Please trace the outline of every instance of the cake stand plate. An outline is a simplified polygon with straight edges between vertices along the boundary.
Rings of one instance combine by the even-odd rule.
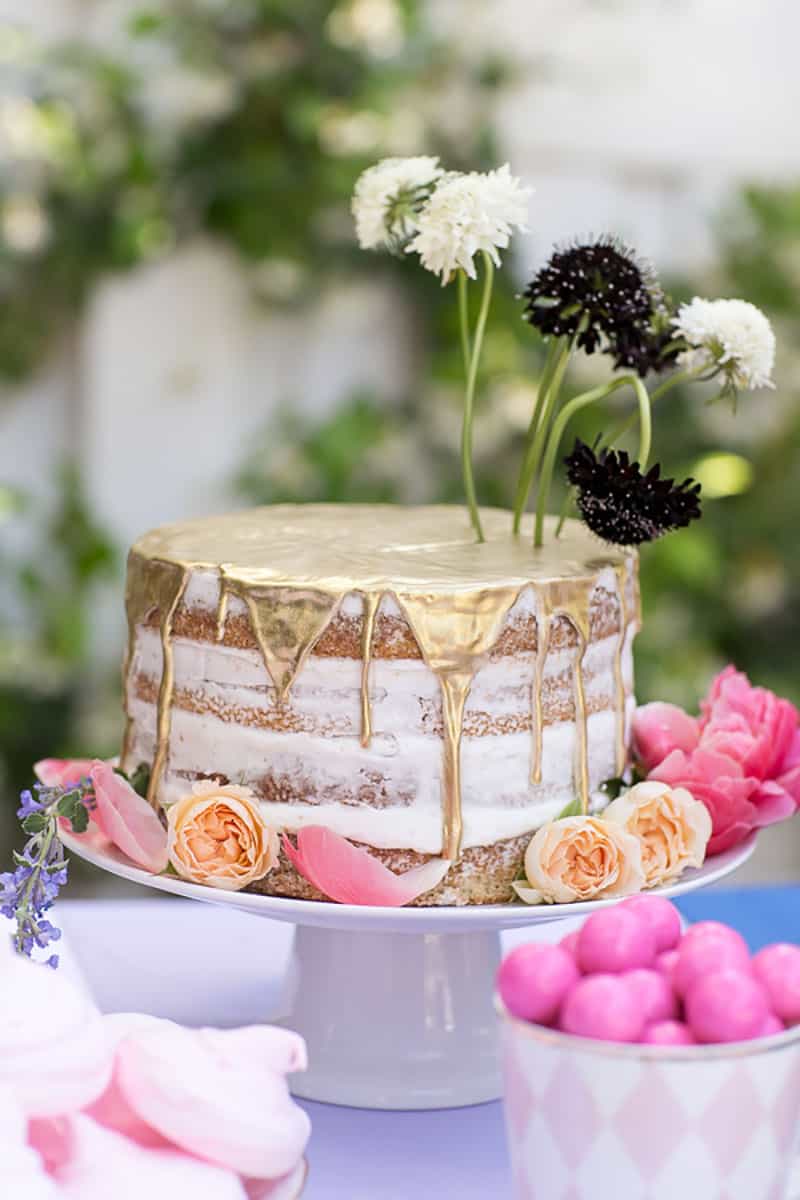
[[[307,1042],[310,1067],[291,1082],[294,1093],[307,1099],[376,1109],[434,1109],[475,1104],[499,1098],[502,1092],[492,997],[494,976],[500,960],[500,930],[527,927],[531,938],[555,939],[568,929],[562,922],[579,919],[616,901],[533,907],[512,904],[467,907],[389,908],[351,906],[225,891],[188,883],[174,876],[152,876],[111,848],[98,848],[66,834],[62,839],[70,852],[115,875],[155,889],[295,924],[296,934],[280,1012],[264,1016],[299,1031]],[[755,834],[748,841],[683,876],[675,885],[656,891],[672,898],[719,881],[747,861],[755,848]]]

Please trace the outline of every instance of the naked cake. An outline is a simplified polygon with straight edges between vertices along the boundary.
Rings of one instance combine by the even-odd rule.
[[[486,543],[477,544],[462,508],[371,505],[284,505],[165,526],[141,537],[130,551],[126,597],[129,635],[125,666],[126,734],[121,767],[130,774],[144,763],[151,769],[148,796],[154,806],[167,808],[201,778],[246,785],[257,795],[268,824],[289,832],[321,824],[368,850],[397,871],[442,855],[452,864],[442,883],[416,903],[457,904],[507,901],[532,833],[577,797],[584,809],[601,781],[620,772],[626,763],[626,728],[633,705],[632,641],[639,625],[637,555],[605,544],[575,520],[534,549],[527,520],[515,537],[506,511],[482,509]],[[316,890],[282,856],[279,866],[251,887],[272,894],[319,899]]]

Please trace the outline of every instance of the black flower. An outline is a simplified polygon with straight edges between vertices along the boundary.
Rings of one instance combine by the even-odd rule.
[[[610,347],[610,352],[614,355],[614,367],[634,370],[643,379],[651,372],[660,373],[675,365],[676,360],[681,350],[681,344],[677,343],[673,332],[652,329],[641,335],[638,330],[632,335],[626,331],[619,336]]]
[[[654,540],[671,531],[684,527],[701,516],[700,499],[700,485],[690,478],[677,485],[673,479],[662,479],[660,465],[656,464],[643,475],[637,462],[631,462],[626,451],[602,450],[598,456],[592,448],[577,438],[573,451],[565,460],[569,482],[577,488],[577,503],[582,517],[590,529],[606,541],[624,546],[635,545]]]
[[[644,342],[649,331],[658,293],[652,273],[640,263],[629,249],[613,238],[605,237],[593,243],[575,245],[556,250],[526,289],[525,319],[545,335],[576,336],[577,345],[590,354],[599,347],[604,336],[611,350],[618,345],[630,356],[634,347]]]

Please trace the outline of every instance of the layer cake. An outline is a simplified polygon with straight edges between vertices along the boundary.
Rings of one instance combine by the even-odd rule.
[[[551,527],[544,548],[532,549],[530,526],[514,538],[507,511],[481,510],[487,541],[477,545],[463,508],[372,505],[285,505],[166,526],[141,537],[129,555],[127,595],[129,642],[125,665],[126,732],[122,768],[151,767],[149,798],[155,806],[169,806],[198,779],[215,778],[249,786],[261,800],[266,820],[286,831],[321,823],[371,851],[396,871],[442,855],[453,863],[444,880],[420,905],[506,902],[532,832],[577,797],[585,809],[593,789],[624,766],[627,721],[633,706],[632,642],[639,623],[637,556],[600,542],[579,522],[567,521],[559,539]],[[255,889],[279,895],[320,898],[284,859]]]

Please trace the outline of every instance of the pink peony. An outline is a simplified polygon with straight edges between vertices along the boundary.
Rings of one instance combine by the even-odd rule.
[[[696,724],[700,739],[692,746],[688,737],[690,716],[683,723],[669,705],[649,705],[637,713],[634,723],[636,750],[652,778],[687,789],[705,804],[712,816],[713,832],[708,849],[709,856],[733,847],[755,829],[792,817],[800,806],[800,716],[795,706],[764,688],[753,687],[745,675],[729,666],[714,679],[707,696],[701,703],[701,716]],[[665,751],[663,760],[653,763],[655,753]],[[647,714],[652,709],[669,710],[667,714]]]
[[[697,746],[700,734],[698,720],[690,716],[676,705],[659,702],[654,702],[638,708],[633,719],[633,747],[635,757],[645,770],[651,770],[676,748],[689,754]]]

